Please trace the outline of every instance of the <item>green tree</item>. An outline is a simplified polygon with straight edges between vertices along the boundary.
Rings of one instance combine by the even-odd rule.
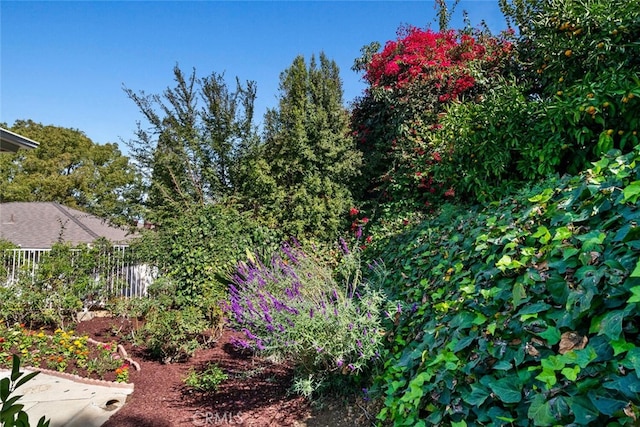
[[[544,126],[552,131],[559,172],[577,173],[614,147],[628,153],[638,142],[638,131],[640,127],[640,40],[640,1],[634,0],[501,0],[500,5],[507,19],[519,28],[520,39],[517,45],[517,53],[522,74],[529,86],[530,98],[537,100],[546,117]],[[538,159],[540,163],[548,162],[550,155]]]
[[[343,105],[342,83],[336,63],[321,53],[317,62],[314,55],[308,66],[302,56],[295,58],[291,66],[281,74],[279,104],[277,108],[269,110],[265,117],[264,141],[259,153],[252,163],[245,183],[244,192],[262,218],[273,224],[279,224],[285,233],[298,236],[306,235],[323,239],[333,239],[343,227],[347,212],[352,203],[349,183],[358,172],[361,160],[349,132],[349,116]]]
[[[201,205],[222,200],[226,197],[234,194],[238,186],[238,166],[243,154],[257,139],[255,128],[252,123],[256,86],[254,82],[249,81],[243,86],[237,78],[235,92],[229,89],[222,74],[213,73],[205,78],[197,78],[195,70],[189,75],[185,75],[177,65],[174,69],[175,87],[166,89],[162,94],[148,95],[125,88],[127,94],[136,104],[149,124],[148,129],[138,125],[137,138],[130,142],[131,153],[142,169],[145,176],[148,194],[147,205],[154,221],[173,216],[183,211],[185,206]]]
[[[25,150],[0,156],[0,202],[56,202],[106,218],[116,223],[130,223],[138,214],[138,207],[141,196],[139,184],[139,177],[133,164],[119,150],[116,143],[97,145],[80,130],[37,123],[31,120],[17,120],[9,130],[39,142],[40,146],[33,150]]]

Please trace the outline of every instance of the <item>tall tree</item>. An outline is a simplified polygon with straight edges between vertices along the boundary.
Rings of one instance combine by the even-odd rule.
[[[0,156],[0,202],[26,201],[53,201],[106,218],[115,223],[130,223],[138,216],[141,197],[139,176],[133,164],[119,150],[116,143],[97,145],[80,130],[37,123],[31,120],[17,120],[9,130],[39,142],[40,146],[33,150],[21,150],[16,153],[6,153]]]
[[[175,87],[166,89],[162,94],[148,95],[125,88],[125,92],[136,104],[148,122],[149,127],[138,126],[137,139],[129,143],[131,152],[145,174],[148,195],[147,204],[152,219],[156,221],[175,216],[184,211],[185,207],[210,203],[234,194],[237,189],[238,164],[244,150],[254,143],[257,138],[253,121],[253,114],[256,86],[254,82],[248,81],[243,86],[237,78],[235,91],[230,91],[222,74],[213,73],[205,78],[197,78],[195,70],[187,76],[176,65],[173,70]]]
[[[245,179],[245,194],[254,202],[262,217],[275,224],[279,224],[287,233],[294,235],[307,235],[331,240],[343,228],[347,212],[353,201],[349,189],[350,180],[358,173],[361,160],[349,132],[349,115],[343,105],[342,83],[336,63],[321,53],[317,62],[314,55],[308,66],[302,56],[295,58],[291,66],[280,75],[280,94],[278,108],[269,110],[265,117],[264,141],[261,154],[252,165],[250,178]]]

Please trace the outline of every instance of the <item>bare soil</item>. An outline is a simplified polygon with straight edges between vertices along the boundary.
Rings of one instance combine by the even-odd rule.
[[[293,377],[293,368],[287,363],[277,364],[246,352],[238,351],[230,342],[235,333],[226,329],[211,348],[199,350],[186,362],[167,364],[149,358],[144,347],[134,346],[126,338],[135,327],[129,320],[118,318],[99,317],[79,323],[76,329],[77,333],[104,342],[116,341],[124,346],[129,356],[141,366],[139,372],[131,368],[129,380],[134,384],[134,391],[124,406],[110,418],[104,427],[157,427],[227,425],[264,427],[270,426],[287,427],[351,427],[375,425],[375,411],[371,410],[371,404],[360,398],[350,400],[338,399],[312,403],[302,397],[290,393]],[[185,386],[183,380],[191,368],[200,370],[210,363],[216,363],[228,376],[215,393],[205,393],[195,392]]]

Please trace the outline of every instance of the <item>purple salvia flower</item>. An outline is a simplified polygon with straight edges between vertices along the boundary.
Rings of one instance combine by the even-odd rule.
[[[343,361],[342,359],[338,359],[336,360],[336,364],[338,367],[342,367],[343,365]]]
[[[362,227],[360,226],[359,225],[356,231],[356,239],[360,239],[362,236]]]
[[[249,300],[247,300],[247,305],[249,312],[256,312],[255,307],[254,307],[252,302]]]
[[[314,312],[313,308],[310,308],[309,313],[309,317],[312,318],[313,318]]]
[[[253,340],[257,339],[257,336],[253,335],[247,328],[245,328],[242,330],[249,339]]]
[[[234,347],[239,348],[246,348],[250,347],[248,343],[244,340],[240,339],[236,337],[232,337],[230,341],[230,342]]]
[[[285,290],[285,294],[290,300],[294,299],[293,291],[289,288],[286,288]]]
[[[339,240],[342,250],[345,255],[349,254],[349,250],[346,241],[342,238],[339,239]]]
[[[351,371],[355,371],[356,369],[355,364],[354,366],[351,362],[349,365],[348,363],[348,367]]]

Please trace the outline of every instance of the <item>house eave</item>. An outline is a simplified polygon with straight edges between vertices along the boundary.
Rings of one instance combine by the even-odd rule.
[[[39,143],[3,128],[0,128],[0,152],[16,152],[20,149],[34,149],[38,147]]]

